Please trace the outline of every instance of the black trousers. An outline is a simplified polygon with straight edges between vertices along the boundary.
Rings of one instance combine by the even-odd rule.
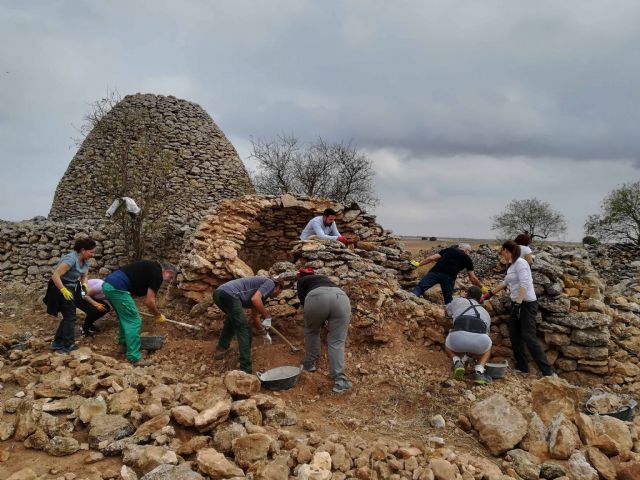
[[[553,370],[548,361],[541,345],[537,337],[536,326],[536,316],[538,309],[538,301],[526,302],[526,301],[521,304],[519,317],[517,316],[512,301],[511,316],[508,326],[513,352],[517,369],[524,372],[528,372],[528,364],[525,352],[525,344],[533,359],[543,375],[546,376],[553,374]]]
[[[54,342],[60,345],[65,346],[72,345],[75,341],[76,307],[86,313],[86,318],[84,327],[92,326],[94,322],[105,314],[111,309],[108,306],[104,312],[100,312],[83,298],[80,284],[78,282],[73,290],[74,300],[66,300],[59,291],[56,290],[59,296],[58,301],[58,309],[62,314],[62,318],[56,331],[54,338]]]

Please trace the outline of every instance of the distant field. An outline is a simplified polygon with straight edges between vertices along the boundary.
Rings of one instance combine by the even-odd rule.
[[[422,250],[428,250],[440,246],[445,247],[451,245],[462,243],[469,243],[474,248],[481,244],[492,244],[498,242],[494,239],[461,239],[445,238],[434,241],[414,239],[405,239],[401,239],[407,250],[414,254]]]
[[[500,241],[496,239],[479,239],[457,238],[444,238],[434,241],[415,239],[415,237],[403,238],[401,236],[401,240],[404,244],[407,250],[414,254],[422,250],[427,250],[435,248],[439,246],[445,247],[451,245],[463,243],[469,243],[474,248],[482,244],[497,245]],[[581,246],[581,242],[571,242],[551,241],[547,243],[565,246]],[[535,243],[531,246],[535,249]]]

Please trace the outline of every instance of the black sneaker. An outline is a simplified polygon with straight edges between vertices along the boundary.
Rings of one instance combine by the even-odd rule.
[[[465,368],[464,363],[460,360],[458,360],[454,362],[453,367],[453,375],[455,379],[459,381],[463,379],[465,372]]]
[[[87,337],[93,337],[97,332],[96,330],[90,327],[88,328],[83,328],[85,327],[81,328],[81,332],[82,336]]]
[[[334,385],[332,389],[333,392],[339,394],[347,391],[351,389],[353,384],[349,381],[345,379],[340,379],[334,383]]]
[[[301,370],[307,371],[308,372],[313,373],[317,371],[317,368],[315,364],[309,365],[305,365],[304,363],[302,364],[301,365]]]
[[[492,378],[487,374],[484,372],[475,371],[474,376],[474,381],[476,384],[485,385],[489,384],[492,382]]]
[[[69,353],[79,348],[77,344],[69,344],[71,345],[67,345],[61,348],[60,351],[65,353]]]
[[[230,350],[230,347],[224,348],[219,346],[215,348],[217,349],[216,350],[213,358],[216,360],[220,360],[224,358]]]

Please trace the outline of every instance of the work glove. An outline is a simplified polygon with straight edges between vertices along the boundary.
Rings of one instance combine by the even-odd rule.
[[[63,296],[65,300],[71,301],[74,299],[74,295],[73,294],[68,288],[64,287],[60,289],[60,291]]]
[[[339,236],[337,239],[337,240],[345,245],[347,245],[348,242],[346,237],[344,236]]]
[[[410,259],[410,264],[415,268],[421,267],[420,266],[420,262],[414,259],[412,259],[411,261]]]
[[[262,322],[262,326],[267,330],[271,327],[272,322],[272,318],[270,317],[266,317]]]
[[[106,311],[106,307],[103,304],[99,303],[94,307],[99,311],[101,312],[105,312]]]
[[[89,288],[88,283],[82,283],[81,285],[81,289],[84,295],[87,295],[89,290]]]
[[[159,314],[159,315],[155,317],[155,322],[157,323],[161,323],[166,322],[166,318],[163,314]]]
[[[263,339],[264,337],[264,343],[267,344],[272,344],[272,339],[269,333],[267,333],[269,332],[265,333]]]
[[[481,286],[481,290],[482,294],[486,294],[489,293],[490,289],[489,288],[485,286]]]
[[[513,302],[512,303],[511,309],[512,317],[515,319],[520,319],[521,309],[521,303]]]
[[[480,303],[483,303],[494,296],[493,292],[489,291],[488,292],[482,295],[480,299]]]

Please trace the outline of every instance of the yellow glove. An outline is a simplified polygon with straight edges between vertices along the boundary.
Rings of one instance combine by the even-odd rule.
[[[161,323],[166,322],[166,317],[162,314],[158,315],[160,316],[155,317],[155,322],[157,323]]]
[[[489,292],[491,290],[488,287],[484,286],[482,286],[481,289],[482,294],[485,294]]]
[[[85,294],[88,294],[89,288],[88,283],[82,283],[82,289],[84,290]]]
[[[411,261],[410,259],[410,263],[413,267],[417,268],[420,267],[420,262],[414,259],[412,259]]]
[[[60,289],[60,291],[63,296],[65,300],[71,301],[74,299],[74,295],[73,294],[70,290],[65,287],[64,287]]]

